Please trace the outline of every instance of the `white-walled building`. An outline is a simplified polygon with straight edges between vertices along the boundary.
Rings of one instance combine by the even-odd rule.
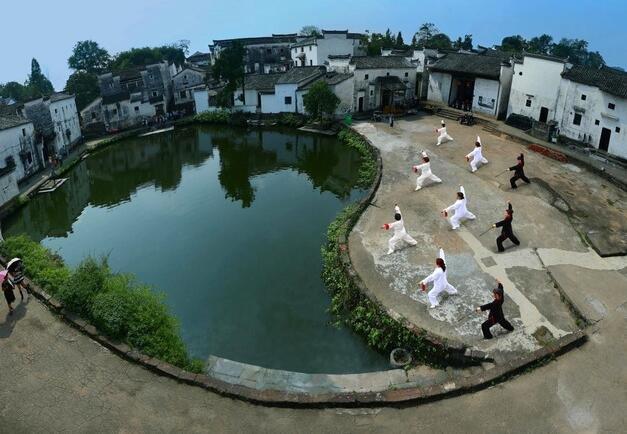
[[[304,109],[301,102],[297,97],[297,91],[301,88],[321,77],[326,74],[326,68],[323,66],[307,66],[293,68],[281,75],[274,85],[274,91],[261,94],[261,105],[264,113],[282,113],[286,112],[297,113],[303,113]]]
[[[359,55],[364,51],[363,42],[363,35],[355,33],[351,33],[346,30],[341,31],[333,30],[322,30],[322,35],[318,37],[311,37],[302,39],[291,45],[291,57],[295,66],[317,66],[328,65],[329,56],[348,55],[352,56]]]
[[[200,86],[193,89],[192,90],[194,100],[195,112],[197,114],[210,111],[215,111],[219,109],[216,104],[216,97],[219,89],[210,89],[206,86]]]
[[[522,60],[514,61],[512,82],[508,105],[507,116],[514,114],[525,116],[544,123],[556,120],[559,88],[562,79],[561,74],[565,71],[566,62],[562,59],[549,56],[525,53]]]
[[[440,102],[459,109],[470,110],[503,119],[507,115],[508,101],[511,87],[513,72],[513,68],[506,55],[492,50],[485,50],[479,54],[459,53],[447,53],[429,67],[429,80],[427,96],[428,100]]]
[[[206,70],[195,66],[189,65],[191,66],[186,66],[179,72],[172,77],[174,104],[176,110],[184,110],[190,113],[194,113],[194,99],[192,89],[204,83],[206,75]]]
[[[272,73],[270,74],[251,74],[245,76],[244,85],[244,92],[242,92],[242,88],[240,87],[234,91],[234,108],[237,110],[243,110],[249,112],[269,113],[269,107],[263,106],[262,95],[273,95],[275,90],[275,86],[278,81],[283,75],[283,73]],[[265,98],[266,103],[271,99]]]
[[[627,72],[617,70],[609,67],[595,68],[575,66],[563,72],[559,88],[556,119],[560,130],[560,134],[574,140],[578,140],[608,153],[627,159]]]
[[[354,90],[353,75],[352,73],[345,73],[329,72],[301,87],[297,91],[297,106],[302,107],[304,112],[307,113],[304,107],[303,97],[307,94],[312,85],[318,81],[322,81],[326,82],[329,88],[338,98],[340,102],[335,112],[336,117],[352,112],[354,103],[353,94]]]

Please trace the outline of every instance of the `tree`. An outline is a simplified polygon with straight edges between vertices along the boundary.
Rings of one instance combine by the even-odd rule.
[[[405,43],[404,43],[402,35],[400,31],[399,31],[396,37],[395,44],[395,48],[398,49],[404,49],[405,47]]]
[[[76,95],[76,104],[79,111],[81,110],[98,97],[100,93],[99,88],[97,75],[96,74],[83,71],[75,71],[68,79],[65,86],[65,92]]]
[[[572,39],[562,38],[557,44],[553,44],[550,54],[557,57],[565,58],[575,65],[580,65],[598,68],[606,64],[600,53],[596,52],[592,53],[588,51],[588,42],[580,39]]]
[[[97,42],[89,40],[80,41],[75,44],[72,54],[68,59],[68,66],[77,71],[83,71],[88,73],[97,74],[104,72],[108,67],[111,59],[109,53],[104,49],[99,46]]]
[[[169,47],[180,50],[187,56],[189,53],[189,48],[191,41],[186,39],[182,39],[173,43],[168,46]]]
[[[503,38],[501,44],[501,50],[504,51],[514,53],[520,53],[524,51],[527,46],[527,42],[522,36],[518,35],[514,35]]]
[[[415,33],[412,38],[411,45],[412,48],[418,48],[417,45],[418,45],[416,35]]]
[[[27,90],[24,85],[14,81],[4,84],[0,90],[0,96],[6,98],[11,99],[17,102],[24,102],[27,98]]]
[[[224,89],[218,97],[218,104],[223,107],[230,106],[232,93],[236,90],[238,86],[244,82],[244,63],[245,47],[239,42],[234,42],[232,45],[224,49],[216,60],[212,70],[213,79],[226,82]]]
[[[419,29],[414,36],[416,39],[417,44],[417,48],[425,48],[426,44],[434,35],[439,33],[438,28],[432,23],[428,22],[422,24]]]
[[[303,103],[306,110],[314,119],[318,119],[324,116],[331,117],[335,112],[341,100],[332,92],[327,83],[323,80],[318,80],[310,88],[307,94],[303,95]]]
[[[439,33],[432,36],[426,43],[423,47],[441,50],[445,50],[452,49],[452,43],[450,39],[445,33]]]
[[[118,53],[111,62],[110,67],[112,71],[118,71],[129,68],[139,67],[164,61],[180,66],[185,63],[186,57],[184,49],[180,46],[168,45],[170,46],[153,47],[133,48],[129,50]]]
[[[461,44],[461,49],[470,51],[473,47],[472,34],[466,34]]]
[[[54,88],[51,82],[45,77],[41,71],[40,65],[34,57],[31,62],[31,73],[28,78],[27,84],[28,92],[28,98],[35,98],[43,96],[48,96],[54,92]]]
[[[369,38],[366,42],[366,50],[368,56],[377,56],[381,55],[381,50],[384,45],[384,35],[377,33],[372,33]]]
[[[543,54],[549,54],[551,50],[553,43],[553,39],[549,34],[544,34],[537,37],[534,37],[529,40],[527,44],[527,51],[532,53]]]
[[[381,46],[385,49],[390,49],[394,47],[395,41],[393,37],[392,36],[390,29],[388,28],[383,38],[383,46]]]
[[[299,32],[300,37],[301,36],[310,37],[321,37],[322,35],[321,31],[317,26],[311,25],[305,25],[307,26],[303,26]]]

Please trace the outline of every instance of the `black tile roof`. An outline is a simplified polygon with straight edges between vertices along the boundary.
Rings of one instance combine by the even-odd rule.
[[[251,89],[255,90],[262,91],[274,90],[274,86],[283,74],[281,73],[279,74],[251,74],[245,76],[244,87],[246,89]]]
[[[608,67],[595,68],[580,66],[573,66],[572,68],[562,73],[562,77],[575,82],[597,87],[601,90],[610,94],[623,98],[627,98],[627,72]]]
[[[472,75],[498,80],[500,76],[500,70],[503,59],[502,56],[494,55],[463,54],[461,53],[449,53],[436,61],[430,68],[431,71],[463,74]]]
[[[294,48],[303,46],[312,45],[317,45],[317,38],[315,37],[309,37],[297,42],[290,45],[290,48]]]
[[[296,42],[297,33],[292,34],[273,34],[272,36],[258,37],[250,37],[238,38],[219,40],[214,40],[214,45],[228,46],[237,41],[241,43],[245,46],[248,45],[261,44],[284,43],[292,43]]]
[[[312,81],[301,87],[301,89],[308,89],[316,82],[323,80],[330,86],[336,85],[352,77],[354,75],[351,73],[342,73],[330,72],[317,79]]]
[[[128,92],[123,92],[115,94],[103,96],[102,99],[102,104],[111,104],[129,99],[130,96]]]
[[[312,79],[316,77],[325,73],[327,69],[323,66],[305,66],[303,67],[295,67],[291,69],[282,75],[277,82],[277,84],[301,84],[301,82]]]
[[[66,99],[74,98],[74,95],[68,94],[61,92],[51,94],[49,98],[50,102],[54,102]]]
[[[350,59],[350,64],[355,65],[355,69],[375,69],[398,68],[416,69],[408,60],[403,57],[393,56],[355,56]]]
[[[17,113],[17,109],[16,105],[8,105],[0,104],[0,130],[3,130],[19,126],[25,124],[31,123],[31,121],[22,117],[22,116]]]
[[[353,56],[350,54],[345,54],[331,55],[331,54],[327,56],[329,60],[330,59],[349,59]]]

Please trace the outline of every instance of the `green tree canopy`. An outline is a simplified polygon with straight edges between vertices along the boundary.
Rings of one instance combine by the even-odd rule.
[[[471,34],[466,34],[463,39],[460,36],[453,44],[453,48],[456,49],[469,50],[467,51],[472,50],[473,47],[472,36]]]
[[[83,71],[76,71],[68,79],[65,86],[65,92],[76,95],[77,110],[81,110],[98,97],[100,93],[97,76],[96,74]]]
[[[20,83],[13,81],[6,83],[0,87],[0,96],[2,97],[11,99],[17,102],[22,102],[28,99],[28,90],[25,86]]]
[[[398,49],[403,49],[406,47],[402,36],[402,33],[399,31],[396,37],[395,44],[395,48]]]
[[[104,72],[108,67],[111,59],[109,53],[104,49],[99,46],[97,42],[89,40],[80,41],[75,44],[72,54],[68,59],[68,66],[74,70],[97,74]]]
[[[300,37],[301,36],[312,37],[318,37],[322,36],[322,34],[321,30],[317,26],[311,25],[305,25],[307,26],[303,26],[299,32]]]
[[[322,80],[319,80],[314,83],[303,97],[303,103],[306,110],[314,119],[318,119],[324,116],[331,117],[335,112],[340,102],[339,98],[333,93],[326,82]]]
[[[520,35],[514,35],[508,36],[503,38],[501,44],[501,50],[508,52],[515,53],[520,53],[527,49],[527,41]]]
[[[559,42],[551,47],[551,54],[558,57],[566,58],[575,65],[580,65],[593,67],[597,68],[606,64],[600,53],[588,51],[588,42],[580,39],[572,39],[562,38]]]
[[[245,48],[241,43],[235,42],[230,46],[221,51],[212,68],[213,79],[227,83],[224,89],[218,97],[218,104],[223,107],[230,106],[232,92],[236,90],[239,85],[244,83],[244,62]]]
[[[437,33],[430,38],[424,45],[425,48],[430,48],[434,49],[445,50],[452,49],[452,43],[450,38],[446,34],[442,33]]]
[[[440,33],[437,27],[432,23],[428,22],[422,24],[419,28],[415,35],[416,41],[416,48],[423,48],[427,46],[428,41],[430,41],[433,36]]]
[[[537,37],[531,38],[527,43],[527,51],[532,53],[543,54],[549,54],[551,50],[553,43],[553,39],[549,34],[544,34]]]
[[[118,53],[111,62],[110,67],[112,71],[119,71],[124,69],[143,66],[160,62],[165,60],[169,63],[173,63],[179,66],[184,64],[186,58],[184,49],[181,46],[167,45],[166,46],[156,47],[133,48],[129,50]]]
[[[48,96],[54,92],[54,88],[52,84],[48,79],[41,71],[40,65],[34,57],[31,62],[31,73],[29,75],[27,83],[29,98],[35,98],[43,96]]]

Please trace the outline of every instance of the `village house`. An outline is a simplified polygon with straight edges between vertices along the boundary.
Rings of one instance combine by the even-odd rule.
[[[211,53],[204,53],[197,51],[185,59],[187,63],[194,66],[199,68],[206,69],[211,63]]]
[[[353,79],[354,75],[351,73],[328,72],[323,75],[299,88],[296,93],[297,107],[304,107],[303,97],[307,94],[310,88],[318,81],[324,81],[332,92],[338,97],[339,103],[335,113],[336,116],[341,116],[353,111],[353,106],[354,102],[353,98],[354,86]]]
[[[273,95],[275,90],[275,86],[277,82],[283,75],[283,73],[272,73],[268,74],[251,74],[245,76],[244,87],[243,92],[241,87],[234,92],[234,108],[241,111],[263,113],[268,113],[269,108],[262,105],[262,95]],[[269,101],[266,98],[266,103]]]
[[[201,85],[192,89],[191,90],[194,100],[194,105],[195,113],[197,114],[209,111],[215,111],[220,109],[217,105],[217,96],[220,88],[211,88],[205,85]]]
[[[4,204],[19,194],[18,183],[45,167],[42,143],[37,141],[33,122],[23,117],[14,105],[9,106],[1,105],[0,110],[0,154],[0,206]]]
[[[285,72],[292,66],[292,60],[290,56],[290,45],[297,41],[297,33],[292,34],[274,34],[268,37],[260,37],[240,38],[220,40],[214,40],[214,44],[209,46],[212,65],[219,58],[221,51],[237,42],[243,45],[245,49],[244,66],[246,73],[268,73]]]
[[[394,56],[406,58],[410,63],[416,67],[416,85],[417,87],[416,94],[419,99],[426,99],[428,94],[429,73],[428,68],[430,66],[438,60],[438,49],[433,49],[424,48],[422,49],[399,50],[395,49],[382,49],[382,56]]]
[[[365,54],[365,49],[363,45],[363,35],[356,33],[350,33],[346,30],[322,30],[322,35],[317,37],[301,38],[295,43],[291,45],[291,57],[295,66],[315,66],[328,65],[329,56],[346,55],[352,56]]]
[[[172,82],[174,101],[174,110],[181,110],[189,114],[194,113],[194,102],[193,89],[205,83],[206,69],[199,68],[195,66],[188,65],[172,77]]]
[[[391,56],[354,56],[349,58],[345,57],[335,57],[330,60],[329,67],[336,72],[353,74],[353,94],[352,111],[360,112],[380,109],[389,110],[412,104],[415,97],[416,75],[416,68],[405,57]]]
[[[579,66],[574,66],[561,73],[561,78],[558,95],[556,119],[558,123],[560,135],[581,142],[605,152],[627,159],[627,72],[608,67],[594,68]]]
[[[312,82],[326,74],[326,68],[323,66],[306,66],[304,67],[296,67],[281,75],[275,83],[273,92],[265,93],[261,94],[261,104],[264,113],[282,113],[286,112],[297,113],[303,113],[304,109],[301,102],[297,97],[297,91]]]
[[[469,110],[498,118],[505,118],[508,106],[508,100],[512,82],[513,68],[509,60],[509,55],[493,50],[485,49],[478,53],[472,53],[450,52],[441,57],[429,67],[429,81],[427,95],[428,100],[438,102],[460,109]]]

